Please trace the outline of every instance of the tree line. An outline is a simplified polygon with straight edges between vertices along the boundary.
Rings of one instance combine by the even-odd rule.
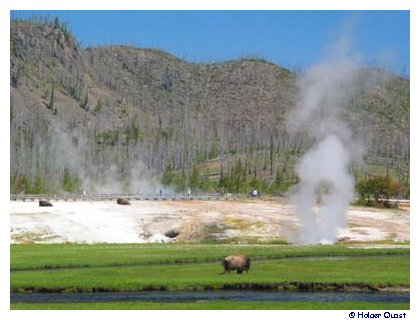
[[[253,187],[270,194],[283,193],[299,180],[293,170],[299,158],[313,143],[302,129],[293,133],[288,130],[288,114],[296,104],[297,90],[295,73],[259,59],[244,59],[217,64],[192,64],[157,50],[117,46],[82,49],[74,38],[64,26],[52,19],[48,23],[24,24],[22,20],[11,25],[11,192],[41,193],[54,190],[69,192],[106,187],[131,191],[146,187],[138,181],[149,181],[153,188],[160,183],[183,193],[187,189],[236,193],[247,193]],[[409,82],[397,77],[385,78],[366,71],[355,95],[357,99],[351,100],[346,116],[361,140],[368,142],[365,165],[352,165],[349,169],[357,182],[374,175],[389,175],[402,185],[409,185]]]

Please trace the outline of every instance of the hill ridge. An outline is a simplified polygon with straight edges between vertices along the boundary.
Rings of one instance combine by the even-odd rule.
[[[82,48],[73,35],[62,27],[11,21],[11,168],[12,190],[28,192],[30,184],[33,189],[63,187],[67,189],[98,186],[110,189],[114,183],[121,188],[156,188],[161,178],[181,190],[193,184],[195,188],[216,188],[222,176],[240,175],[235,179],[266,184],[274,183],[276,177],[291,184],[296,181],[293,167],[301,152],[307,149],[311,144],[304,131],[292,134],[287,129],[287,116],[296,103],[298,95],[297,74],[267,61],[256,59],[241,59],[209,64],[189,62],[159,49],[138,48],[121,45]],[[367,142],[368,152],[366,158],[380,166],[383,174],[385,166],[399,179],[408,179],[409,143],[409,80],[377,70],[361,70],[365,84],[359,87],[360,93],[347,109],[346,116],[360,138]],[[363,175],[366,168],[354,167],[355,174]],[[386,159],[385,163],[378,162],[378,156]]]

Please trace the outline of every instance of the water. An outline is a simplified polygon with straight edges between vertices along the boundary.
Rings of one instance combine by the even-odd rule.
[[[339,302],[358,301],[371,302],[394,303],[410,303],[410,296],[409,292],[388,292],[384,293],[360,292],[278,292],[256,291],[182,291],[181,292],[153,291],[145,292],[79,293],[43,293],[21,294],[11,294],[10,298],[12,303],[22,302],[27,303],[42,303],[59,302],[64,303],[87,302],[105,302],[128,301],[157,302],[186,302],[209,301],[219,300],[228,301],[254,302],[263,301],[286,302]]]

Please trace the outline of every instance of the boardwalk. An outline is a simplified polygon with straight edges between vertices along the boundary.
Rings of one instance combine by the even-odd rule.
[[[180,195],[170,194],[99,194],[85,194],[87,195],[79,194],[44,194],[34,195],[26,194],[24,195],[10,195],[10,201],[25,201],[32,202],[41,200],[56,201],[115,201],[119,198],[125,198],[129,200],[162,201],[170,201],[209,200],[235,200],[235,195],[203,194]]]
[[[81,201],[115,201],[119,198],[125,198],[129,200],[150,201],[190,201],[194,200],[199,201],[214,201],[233,200],[242,199],[244,198],[234,194],[227,194],[223,195],[212,193],[214,194],[195,194],[187,195],[165,194],[90,194],[46,194],[32,195],[28,194],[18,195],[10,195],[10,201],[22,201],[33,202],[43,200],[58,202],[59,201],[74,201],[72,202]],[[410,207],[410,200],[404,199],[389,199],[389,203],[395,203],[400,207]],[[273,197],[274,200],[277,197]]]

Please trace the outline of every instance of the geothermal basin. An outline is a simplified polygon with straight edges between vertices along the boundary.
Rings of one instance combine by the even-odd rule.
[[[295,206],[283,200],[258,200],[182,201],[158,201],[132,200],[130,206],[122,206],[113,201],[60,201],[52,202],[54,207],[39,207],[37,202],[11,201],[10,230],[10,243],[160,243],[177,241],[196,242],[200,241],[231,242],[241,243],[257,241],[262,242],[278,241],[293,242],[293,238],[300,226]],[[379,209],[360,207],[350,207],[347,211],[347,227],[338,229],[337,234],[338,240],[365,243],[387,240],[388,245],[396,245],[407,244],[410,239],[410,207],[395,209]]]

